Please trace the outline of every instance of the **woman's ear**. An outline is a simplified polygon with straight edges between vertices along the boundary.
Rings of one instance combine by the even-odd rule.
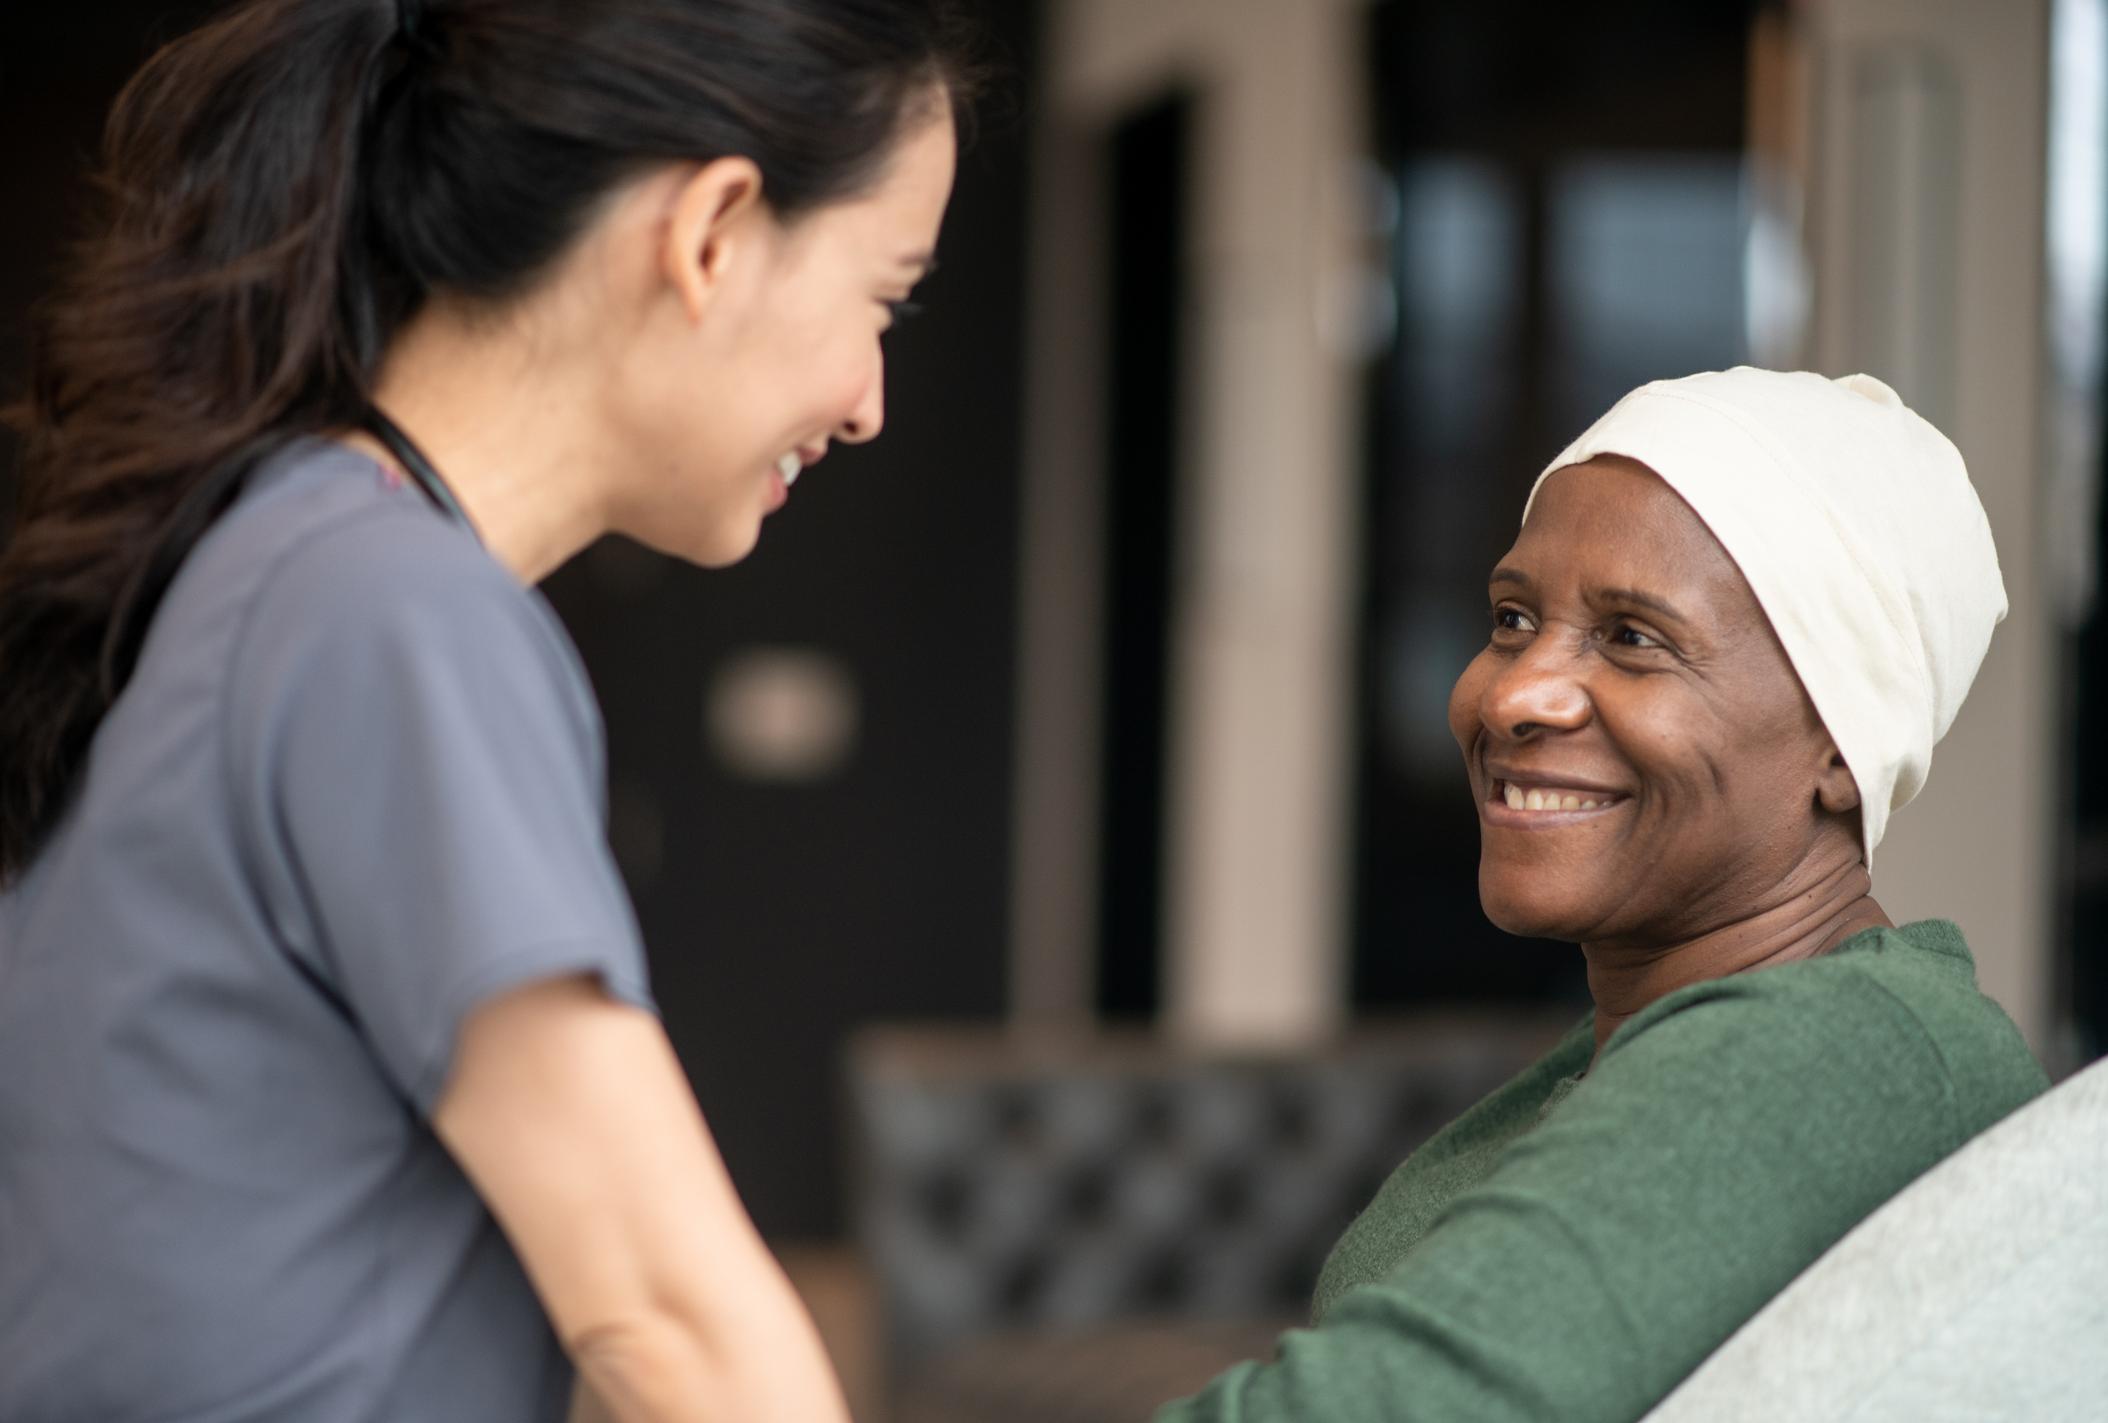
[[[1818,775],[1817,790],[1818,802],[1825,811],[1834,814],[1841,814],[1857,810],[1861,804],[1861,796],[1855,778],[1834,745],[1828,745],[1827,758]]]
[[[697,167],[674,193],[661,254],[663,275],[678,295],[691,323],[699,323],[737,266],[759,254],[767,235],[761,171],[749,158],[728,156]]]

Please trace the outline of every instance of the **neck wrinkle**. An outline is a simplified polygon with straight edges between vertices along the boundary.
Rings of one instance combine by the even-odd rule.
[[[1597,1054],[1621,1025],[1663,996],[1696,983],[1819,956],[1866,928],[1894,926],[1873,895],[1870,876],[1863,862],[1857,858],[1825,868],[1811,867],[1804,883],[1789,883],[1776,901],[1744,917],[1684,940],[1654,945],[1583,943],[1590,989],[1596,1004],[1595,1041]]]

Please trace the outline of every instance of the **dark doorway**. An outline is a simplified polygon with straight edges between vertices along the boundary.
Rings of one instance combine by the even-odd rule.
[[[2062,924],[2067,950],[2063,970],[2070,982],[2059,987],[2058,999],[2070,1002],[2076,1040],[2072,1045],[2074,1066],[2108,1055],[2108,750],[2103,734],[2108,728],[2108,602],[2097,593],[2092,614],[2066,644],[2064,731],[2073,766],[2058,813],[2066,837],[2061,878]],[[2101,501],[2093,534],[2096,559],[2108,554],[2108,501]],[[2108,405],[2108,388],[2098,395]]]
[[[1104,693],[1097,976],[1098,1010],[1113,1019],[1153,1017],[1159,1008],[1168,674],[1174,585],[1187,299],[1185,268],[1193,98],[1182,93],[1165,97],[1118,123],[1108,139],[1110,278],[1105,367],[1108,396]]]
[[[110,105],[125,82],[157,47],[205,19],[217,7],[212,0],[110,0],[94,6],[9,5],[0,9],[0,404],[20,394],[27,369],[27,313],[55,279],[66,245],[78,234],[91,197],[88,181]],[[13,513],[14,435],[0,426],[0,537]]]
[[[1392,270],[1401,315],[1394,345],[1371,373],[1356,787],[1357,840],[1353,993],[1357,1007],[1378,1009],[1439,1000],[1522,1001],[1584,998],[1580,956],[1566,946],[1517,944],[1486,923],[1476,898],[1477,824],[1445,718],[1449,688],[1487,635],[1485,576],[1512,539],[1529,485],[1547,461],[1624,392],[1646,380],[1723,367],[1745,358],[1742,280],[1745,71],[1755,4],[1745,0],[1643,0],[1612,7],[1561,7],[1497,0],[1469,6],[1390,0],[1369,17],[1380,159],[1395,218]]]

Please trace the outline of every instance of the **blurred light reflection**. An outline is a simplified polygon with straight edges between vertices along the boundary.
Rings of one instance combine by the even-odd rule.
[[[2097,594],[2098,573],[2095,541],[2100,481],[2104,327],[2108,327],[2108,0],[2054,0],[2052,19],[2048,217],[2048,331],[2050,344],[2048,538],[2050,591],[2065,626],[2079,626],[2090,616]]]

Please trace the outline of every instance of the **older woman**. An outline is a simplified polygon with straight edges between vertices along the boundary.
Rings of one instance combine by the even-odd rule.
[[[1318,1284],[1314,1328],[1287,1336],[1274,1363],[1241,1365],[1159,1420],[1186,1420],[1633,1419],[1834,1241],[1907,1182],[2046,1086],[2013,1023],[1976,988],[1972,958],[1956,925],[1939,920],[1896,926],[1874,897],[1869,870],[1889,814],[1916,794],[2006,608],[1989,527],[1955,448],[1877,380],[1738,370],[1649,385],[1627,397],[1551,465],[1532,496],[1518,540],[1490,577],[1491,636],[1452,694],[1449,716],[1481,814],[1481,903],[1502,929],[1580,944],[1596,1008],[1548,1056],[1464,1115],[1403,1163],[1337,1247]]]

